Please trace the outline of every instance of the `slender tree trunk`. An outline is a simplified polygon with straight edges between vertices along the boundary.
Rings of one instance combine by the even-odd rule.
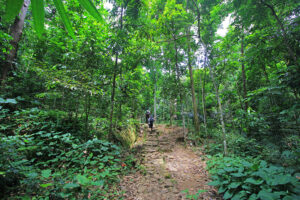
[[[119,70],[118,69],[118,58],[119,54],[120,53],[116,52],[116,58],[114,67],[112,87],[111,102],[110,119],[109,136],[109,137],[112,141],[114,138],[113,131],[112,133],[113,125],[113,117],[114,111],[115,97],[116,79]],[[120,30],[122,30],[123,26],[123,5],[121,8],[120,25]]]
[[[223,115],[223,111],[221,102],[219,94],[219,91],[215,81],[214,74],[213,70],[210,64],[208,64],[210,75],[215,89],[218,105],[219,109],[219,113],[221,124],[223,135],[223,143],[224,151],[224,155],[227,155],[227,149],[226,134],[225,125]]]
[[[190,40],[189,36],[187,38],[188,47],[187,51],[188,55],[188,66],[190,77],[190,81],[192,97],[193,110],[194,114],[194,123],[195,129],[197,134],[199,134],[200,129],[199,124],[198,114],[197,107],[196,99],[195,94],[194,82],[193,71],[191,64],[190,46]],[[189,34],[189,30],[187,30],[187,34],[188,36]]]
[[[89,129],[89,125],[88,123],[89,119],[90,103],[90,94],[89,96],[88,92],[86,92],[85,101],[85,133],[86,131],[85,136],[86,141],[88,138]]]
[[[170,100],[170,126],[172,126],[173,110],[173,102],[174,101]]]
[[[243,89],[243,97],[244,101],[243,99],[244,105],[244,111],[247,112],[248,108],[248,103],[246,97],[247,99],[247,93],[246,78],[245,67],[244,62],[243,58],[244,60],[244,37],[242,34],[241,43],[241,51],[242,63],[241,61],[242,65],[242,73]]]
[[[181,101],[181,112],[182,118],[183,132],[184,141],[186,141],[187,136],[186,135],[186,129],[185,120],[184,105],[182,102],[183,102],[183,98]]]
[[[156,106],[157,108],[156,95],[156,84],[155,82],[154,91],[154,119],[158,118],[157,117],[156,114],[157,110],[156,112],[157,109]]]
[[[205,91],[206,75],[206,68],[207,58],[208,60],[207,56],[207,52],[205,52],[205,56],[204,69],[204,74],[203,83],[201,80],[201,72],[200,75],[200,79],[200,83],[202,82],[201,86],[202,94],[201,96],[202,100],[202,108],[203,112],[204,124],[206,136],[208,136],[207,123],[206,105],[205,96]]]
[[[156,113],[157,111],[157,99],[156,94],[157,90],[157,86],[156,71],[156,66],[154,61],[154,118],[156,121],[157,115],[156,117],[157,113]]]
[[[1,79],[2,85],[4,85],[8,75],[11,70],[13,69],[14,65],[17,55],[18,45],[22,35],[24,24],[25,19],[29,4],[30,4],[30,0],[24,0],[24,2],[19,14],[15,19],[14,23],[13,24],[10,29],[11,34],[12,38],[13,38],[11,42],[12,48],[8,54],[6,58],[6,63],[5,61],[2,65],[2,70]]]
[[[114,69],[112,84],[112,88],[111,101],[110,120],[109,135],[109,136],[112,140],[113,136],[112,134],[113,122],[114,105],[115,103],[115,96],[116,80],[118,64],[118,54],[117,52],[116,57]]]

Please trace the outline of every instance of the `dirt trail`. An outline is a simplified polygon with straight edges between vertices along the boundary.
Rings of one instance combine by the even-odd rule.
[[[189,194],[195,194],[199,190],[208,190],[200,195],[198,199],[221,199],[217,194],[216,189],[210,186],[206,185],[209,181],[208,175],[205,169],[205,160],[188,148],[185,148],[180,141],[183,137],[183,130],[178,127],[167,128],[165,125],[159,125],[150,133],[146,125],[143,125],[141,129],[141,136],[146,134],[146,138],[141,137],[136,146],[140,160],[142,168],[139,172],[125,176],[121,182],[121,189],[125,191],[124,198],[126,200],[171,200],[188,199],[186,194],[181,191],[188,189]]]

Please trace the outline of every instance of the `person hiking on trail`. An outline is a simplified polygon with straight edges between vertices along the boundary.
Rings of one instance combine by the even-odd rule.
[[[149,127],[151,130],[152,132],[153,127],[154,119],[151,115],[150,117],[149,120]]]
[[[149,120],[148,122],[150,115],[150,111],[148,109],[146,112],[146,123],[149,123]]]

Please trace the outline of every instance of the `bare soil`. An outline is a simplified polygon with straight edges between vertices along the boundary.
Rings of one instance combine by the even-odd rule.
[[[124,200],[173,200],[190,199],[182,190],[188,190],[190,195],[194,195],[200,190],[206,190],[206,192],[201,193],[197,199],[204,199],[208,200],[217,199],[221,199],[214,187],[206,185],[210,182],[208,173],[205,169],[206,165],[204,156],[201,152],[197,154],[188,147],[185,147],[183,141],[183,129],[178,127],[168,127],[164,125],[157,125],[151,133],[146,124],[141,127],[140,136],[135,146],[137,150],[137,155],[140,161],[140,170],[136,173],[125,176],[121,182],[121,189],[125,192],[123,196]]]

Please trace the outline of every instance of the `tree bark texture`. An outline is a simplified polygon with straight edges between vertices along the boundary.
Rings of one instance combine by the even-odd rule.
[[[118,74],[118,58],[119,54],[120,53],[116,52],[116,57],[114,69],[113,75],[112,86],[111,102],[110,119],[109,136],[110,139],[113,140],[114,136],[112,132],[113,130],[113,117],[114,111],[115,97],[116,79],[116,78]],[[123,26],[123,5],[121,8],[120,25],[120,30],[122,30]]]
[[[6,60],[7,61],[3,63],[2,68],[1,80],[2,84],[5,84],[5,80],[6,80],[9,73],[13,68],[16,60],[17,55],[18,45],[22,35],[24,24],[25,19],[29,4],[30,4],[30,0],[24,0],[24,2],[19,14],[15,19],[15,20],[10,29],[10,31],[12,38],[13,38],[11,42],[12,48],[7,55]]]
[[[188,49],[188,66],[190,77],[190,81],[192,97],[193,110],[194,114],[194,124],[196,132],[197,133],[199,133],[200,130],[199,123],[198,115],[197,106],[195,94],[194,82],[193,71],[191,63],[190,46],[190,39],[191,38],[187,37]],[[187,31],[187,34],[189,34],[189,31]]]
[[[243,89],[243,95],[244,107],[244,111],[247,112],[248,108],[248,102],[246,98],[247,98],[247,93],[246,78],[245,67],[244,62],[243,58],[244,60],[244,37],[242,34],[241,43],[241,53],[242,63],[241,61],[242,67],[242,73]]]
[[[224,155],[227,155],[227,149],[226,134],[225,125],[223,115],[223,111],[221,102],[219,94],[219,91],[215,81],[214,74],[212,67],[211,68],[210,64],[208,65],[209,69],[211,78],[215,89],[218,105],[219,109],[219,113],[221,124],[223,135],[223,143],[224,151]]]
[[[206,136],[208,135],[207,124],[207,120],[206,107],[205,94],[205,90],[206,76],[206,72],[207,56],[207,52],[205,52],[204,70],[204,76],[203,81],[200,80],[202,79],[201,76],[201,72],[199,75],[200,78],[199,83],[200,81],[201,86],[201,90],[202,96],[201,94],[202,104],[203,116],[204,120],[204,124]],[[201,85],[201,81],[202,83]]]

